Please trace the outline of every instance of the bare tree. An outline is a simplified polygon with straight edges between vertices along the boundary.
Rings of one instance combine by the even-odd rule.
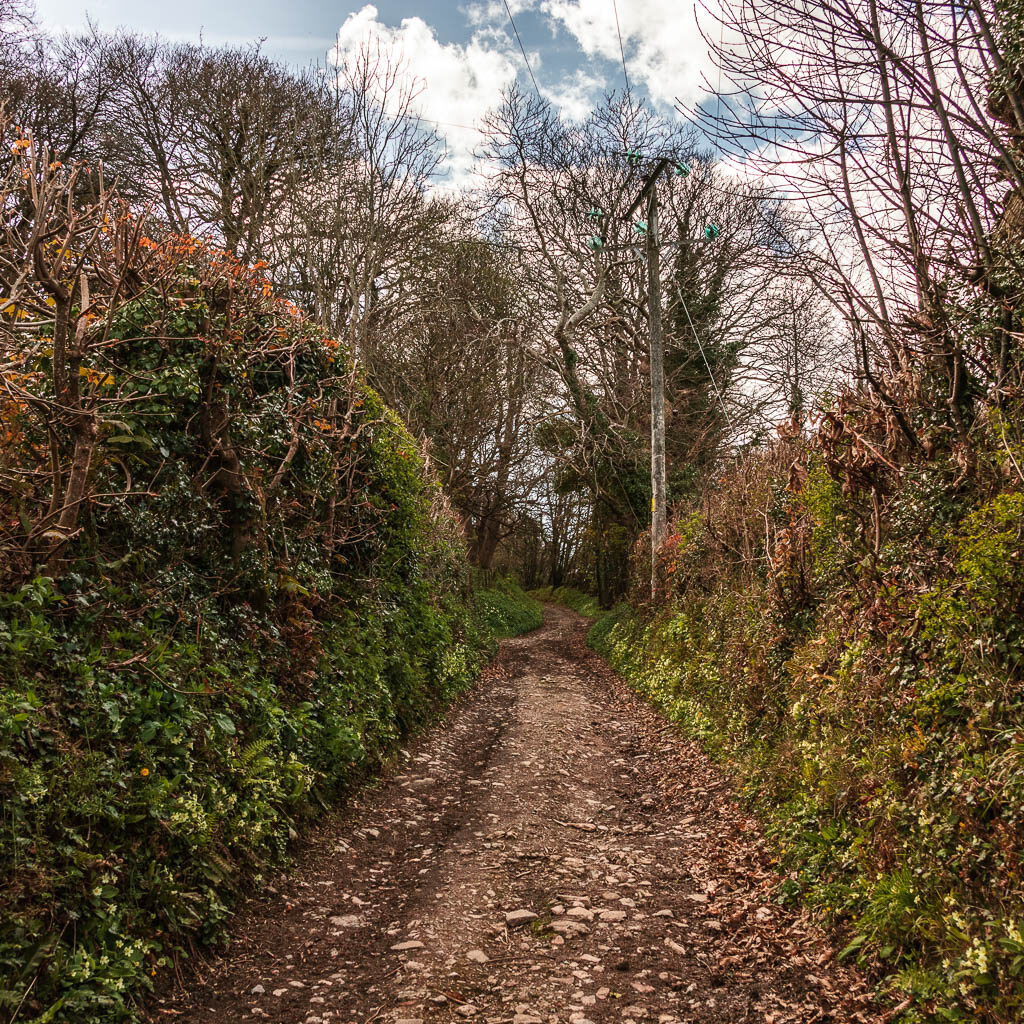
[[[94,166],[111,156],[110,140],[124,136],[124,127],[118,125],[115,99],[122,81],[123,70],[114,38],[91,31],[78,34],[66,33],[53,38],[34,32],[17,51],[17,59],[4,76],[7,112],[15,124],[31,134],[37,145],[43,147],[63,162],[87,161]],[[91,187],[96,180],[86,175],[77,183],[81,189]]]
[[[910,394],[934,403],[963,441],[970,426],[970,408],[978,393],[988,390],[997,401],[1020,366],[1016,354],[1022,276],[1015,244],[1021,235],[1016,214],[1024,172],[1018,140],[1024,125],[1024,96],[1017,61],[1009,56],[1016,28],[998,4],[976,0],[958,5],[922,0],[907,4],[865,0],[830,0],[824,4],[797,1],[731,0],[721,8],[723,46],[710,39],[718,63],[733,88],[724,106],[692,111],[728,152],[751,172],[775,182],[812,227],[815,252],[805,269],[850,325],[861,376],[914,450],[922,443],[904,407]],[[982,333],[955,312],[974,293],[989,305]]]
[[[388,331],[388,321],[402,304],[407,277],[418,243],[443,220],[443,214],[426,201],[425,192],[441,158],[438,136],[414,113],[419,84],[409,78],[401,62],[381,46],[366,46],[333,72],[323,88],[331,115],[333,135],[315,175],[302,168],[290,183],[288,201],[281,214],[276,264],[329,331],[347,338],[354,352],[367,357],[374,338]]]
[[[265,57],[257,47],[216,50],[196,45],[163,46],[126,40],[131,74],[126,76],[125,89],[145,166],[159,169],[157,198],[169,224],[179,231],[196,234],[214,232],[228,250],[250,263],[264,258],[275,234],[277,221],[296,180],[303,178],[313,183],[312,168],[320,169],[333,127],[318,84],[308,76],[295,74]]]
[[[536,355],[561,383],[547,410],[548,425],[538,435],[567,478],[594,495],[596,521],[622,524],[632,535],[646,527],[650,497],[647,463],[649,428],[644,222],[624,222],[624,214],[653,158],[668,156],[676,167],[664,184],[661,241],[665,254],[661,283],[666,302],[666,387],[669,416],[669,456],[677,494],[717,457],[727,432],[725,408],[739,354],[751,344],[766,320],[763,297],[773,275],[790,254],[776,243],[780,229],[776,205],[766,200],[765,189],[728,183],[695,150],[690,137],[629,98],[611,99],[582,124],[566,124],[543,102],[513,89],[487,123],[492,173],[488,186],[489,214],[522,256],[545,328]],[[734,401],[734,420],[742,407]]]
[[[743,355],[735,374],[737,388],[736,401],[740,405],[748,439],[769,435],[777,423],[794,418],[798,423],[853,381],[853,369],[846,326],[833,307],[808,279],[795,274],[778,280],[764,297],[765,320],[755,341]]]
[[[432,459],[468,529],[471,555],[478,566],[488,569],[499,543],[517,528],[536,478],[527,464],[532,451],[531,429],[539,394],[547,379],[529,355],[533,346],[530,308],[524,300],[526,290],[506,249],[481,238],[454,202],[436,201],[447,218],[417,244],[414,261],[401,279],[405,302],[386,332],[376,332],[366,355],[370,380],[417,434],[429,439]]]
[[[10,91],[15,81],[21,66],[25,46],[35,32],[34,11],[33,5],[22,0],[0,0],[0,38],[4,38],[5,44],[0,51],[0,83],[6,92]]]

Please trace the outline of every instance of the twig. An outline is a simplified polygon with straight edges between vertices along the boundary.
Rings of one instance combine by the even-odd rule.
[[[888,1011],[879,1018],[879,1024],[887,1024],[905,1012],[912,1004],[912,998],[908,998]]]
[[[578,829],[582,831],[591,832],[597,830],[598,826],[595,824],[587,822],[574,822],[562,821],[558,819],[553,819],[556,823],[565,827],[570,827]]]

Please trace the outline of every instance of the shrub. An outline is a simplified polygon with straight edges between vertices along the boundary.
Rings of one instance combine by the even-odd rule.
[[[152,242],[161,270],[140,264],[138,290],[110,312],[108,342],[95,350],[97,384],[110,390],[112,413],[98,418],[88,486],[73,536],[40,541],[48,497],[51,440],[64,458],[63,420],[47,418],[53,393],[45,338],[27,328],[18,335],[18,384],[33,400],[2,408],[8,428],[0,446],[0,488],[0,576],[0,1012],[27,1022],[130,1020],[136,1000],[171,957],[220,938],[233,900],[284,858],[298,826],[379,764],[392,746],[470,684],[493,645],[488,622],[471,609],[462,535],[407,431],[364,383],[342,351],[250,271],[194,241]]]
[[[740,792],[762,816],[775,844],[782,875],[779,899],[802,899],[846,935],[844,954],[885,975],[889,989],[915,998],[907,1019],[1007,1021],[1024,1014],[1024,844],[1024,694],[1021,689],[1024,591],[1024,495],[999,475],[954,488],[958,468],[940,460],[910,466],[888,497],[881,516],[854,486],[843,487],[802,442],[785,441],[770,452],[752,454],[727,475],[699,511],[685,511],[665,552],[668,592],[652,607],[647,594],[597,621],[587,640],[635,686],[730,770]]]

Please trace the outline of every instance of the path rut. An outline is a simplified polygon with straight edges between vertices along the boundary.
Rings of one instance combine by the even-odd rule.
[[[835,963],[835,950],[824,933],[772,900],[776,878],[756,824],[739,810],[715,768],[635,695],[583,643],[587,623],[564,609],[550,608],[543,629],[506,642],[475,689],[403,753],[396,768],[314,836],[291,873],[251,901],[237,920],[228,952],[192,973],[179,992],[153,1002],[151,1020],[197,1022],[273,1021],[282,1024],[474,1021],[519,1024],[786,1022],[864,1022],[881,1019],[861,978]]]

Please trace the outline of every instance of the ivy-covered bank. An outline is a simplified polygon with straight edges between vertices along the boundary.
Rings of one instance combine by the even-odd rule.
[[[841,485],[814,453],[788,443],[751,457],[721,479],[715,497],[678,519],[664,554],[665,590],[653,606],[639,583],[634,608],[623,605],[594,624],[588,640],[632,684],[730,770],[739,790],[759,811],[778,847],[782,899],[802,898],[846,934],[844,954],[877,971],[895,1001],[913,1000],[902,1019],[1007,1022],[1024,1018],[1024,589],[1024,499],[1004,448],[981,449],[970,480],[951,461],[909,469],[891,500],[878,547],[871,498]]]
[[[478,590],[475,595],[475,605],[488,630],[495,636],[504,637],[516,636],[540,627],[544,620],[543,608],[539,601],[522,590],[512,579],[500,580],[490,587]]]
[[[530,592],[530,596],[540,602],[552,602],[563,605],[588,618],[595,618],[603,614],[597,598],[569,586],[549,587],[538,588]]]
[[[98,396],[88,435],[51,411],[55,391],[53,343],[44,328],[11,333],[22,349],[10,378],[24,399],[0,398],[0,515],[0,937],[0,1020],[93,1022],[129,1020],[139,997],[173,958],[219,938],[236,895],[284,859],[298,827],[375,767],[394,745],[470,684],[494,647],[494,634],[536,625],[536,606],[511,586],[477,598],[471,593],[462,534],[406,429],[364,384],[335,341],[323,337],[255,271],[190,239],[169,239],[140,246],[131,265],[133,294],[108,309],[105,342],[76,368],[82,392]],[[50,473],[52,453],[78,453],[90,443],[88,485],[70,532],[46,527],[46,505],[68,477]]]

